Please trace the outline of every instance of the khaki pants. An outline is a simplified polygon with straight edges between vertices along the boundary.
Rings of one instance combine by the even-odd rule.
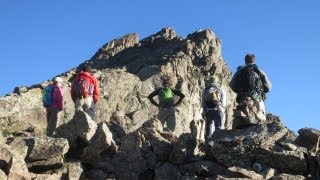
[[[243,102],[241,106],[243,107],[243,110],[246,115],[249,115],[251,111],[252,112],[254,113],[257,119],[264,121],[266,120],[266,116],[265,105],[263,100],[260,100],[259,102],[249,97],[246,97]]]
[[[93,121],[95,118],[95,105],[93,99],[93,97],[92,96],[88,96],[88,97],[80,99],[81,98],[77,98],[75,105],[75,110],[78,111],[83,111],[87,113],[91,118]]]
[[[173,133],[175,130],[176,124],[175,109],[174,107],[171,107],[167,108],[161,108],[159,109],[158,118],[162,123],[164,126],[166,123],[166,127],[172,131]]]
[[[60,118],[60,114],[58,109],[48,109],[46,110],[47,120],[47,128],[46,133],[47,131],[47,136],[53,136],[53,135],[58,123],[59,123]]]

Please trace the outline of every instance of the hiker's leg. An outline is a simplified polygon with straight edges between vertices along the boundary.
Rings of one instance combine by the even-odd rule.
[[[50,126],[50,122],[51,114],[52,114],[50,109],[47,108],[46,111],[47,124],[46,131],[47,136],[49,136],[49,132],[48,134]]]
[[[167,115],[168,113],[167,117],[166,122],[167,120],[167,127],[173,132],[174,132],[176,127],[176,122],[175,109],[174,107],[170,107],[167,111]]]
[[[263,101],[261,99],[258,103],[258,101],[255,101],[255,105],[257,110],[256,115],[256,119],[258,119],[262,124],[266,119],[265,106]]]
[[[221,111],[217,110],[213,110],[214,114],[214,119],[215,129],[223,129],[221,128],[222,126],[222,120],[221,122],[222,118],[222,114]]]
[[[224,111],[220,110],[219,109],[221,120],[221,129],[225,129],[225,115]]]
[[[206,120],[207,118],[206,125],[206,138],[210,138],[212,135],[215,129],[214,126],[214,114],[212,110],[210,112],[209,110],[206,114]]]
[[[163,108],[160,108],[158,113],[157,117],[161,122],[163,126],[164,128],[165,126],[166,120],[168,115],[167,110]]]
[[[51,114],[50,120],[47,133],[48,136],[52,136],[55,130],[59,119],[58,115],[59,111],[58,109],[52,109]]]
[[[75,111],[83,111],[82,104],[83,106],[83,99],[77,98],[75,104]]]
[[[95,105],[93,99],[93,97],[91,96],[89,96],[85,98],[84,110],[91,118],[93,121],[95,118]]]

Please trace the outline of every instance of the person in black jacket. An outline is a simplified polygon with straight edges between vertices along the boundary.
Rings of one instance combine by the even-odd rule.
[[[270,91],[272,86],[270,81],[268,77],[265,72],[256,65],[256,60],[254,54],[247,54],[245,57],[245,66],[239,66],[237,71],[234,75],[230,83],[231,88],[237,95],[237,102],[239,105],[239,107],[245,115],[250,118],[254,118],[263,121],[266,119],[265,103],[264,102],[266,98],[266,94]]]

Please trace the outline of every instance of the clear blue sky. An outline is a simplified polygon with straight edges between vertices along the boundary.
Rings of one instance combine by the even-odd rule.
[[[159,31],[162,27],[171,27],[176,30],[178,34],[184,37],[198,29],[212,29],[222,41],[222,52],[224,58],[234,73],[237,66],[243,63],[243,59],[246,53],[252,52],[256,55],[257,63],[268,75],[273,84],[273,88],[268,95],[267,104],[267,111],[279,115],[286,126],[295,131],[304,127],[312,127],[320,129],[319,106],[320,98],[318,93],[320,88],[318,76],[320,61],[319,57],[320,39],[320,0],[270,0],[266,1],[248,0],[199,0],[195,1],[185,0],[165,0],[157,1],[143,0],[129,1],[119,0],[115,1],[97,0],[56,0],[52,1],[28,0],[0,0],[0,57],[1,61],[0,82],[0,96],[13,91],[14,87],[24,85],[28,86],[42,82],[70,69],[90,58],[102,45],[111,40],[131,32],[137,32],[141,39]]]

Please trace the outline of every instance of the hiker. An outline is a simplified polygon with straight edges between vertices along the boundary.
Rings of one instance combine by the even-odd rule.
[[[62,78],[58,77],[57,77],[53,79],[53,84],[48,85],[44,90],[43,97],[43,104],[45,108],[46,106],[47,127],[46,132],[48,137],[49,136],[53,136],[55,130],[60,119],[60,114],[59,112],[63,110],[63,97],[62,82],[63,82]]]
[[[220,79],[216,76],[210,76],[205,82],[205,88],[202,93],[202,115],[205,120],[206,118],[206,136],[205,134],[206,139],[212,138],[211,137],[213,133],[216,129],[224,129],[225,119],[226,94],[224,90],[222,89]]]
[[[92,119],[95,119],[95,105],[97,102],[99,98],[100,92],[98,82],[96,78],[91,74],[91,66],[89,65],[85,65],[80,73],[77,74],[72,83],[71,88],[71,95],[72,99],[75,104],[75,110],[78,111],[83,111],[87,113]]]
[[[234,75],[230,83],[230,86],[233,91],[237,93],[237,97],[236,100],[238,104],[238,109],[242,109],[241,110],[245,117],[252,119],[252,118],[261,121],[266,121],[266,114],[264,101],[266,100],[266,95],[271,89],[271,83],[268,77],[265,72],[260,69],[256,64],[255,54],[247,54],[245,57],[245,66],[239,66],[237,71]]]
[[[166,123],[167,128],[174,132],[176,125],[175,110],[175,106],[179,105],[182,101],[185,96],[181,91],[172,88],[173,84],[172,79],[170,76],[163,76],[163,87],[156,90],[149,95],[148,98],[152,104],[158,107],[159,107],[158,119],[162,122],[163,126]],[[158,104],[153,98],[158,95],[159,102]],[[174,96],[179,96],[179,100],[175,103]]]

